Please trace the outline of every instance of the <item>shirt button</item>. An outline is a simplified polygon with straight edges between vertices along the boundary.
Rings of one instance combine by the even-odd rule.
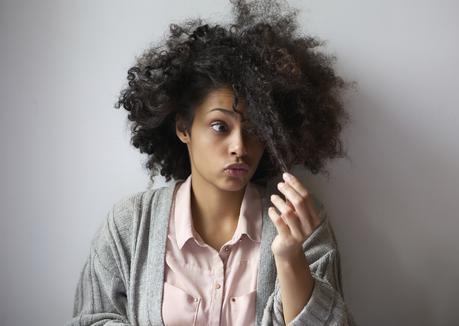
[[[234,302],[237,300],[235,298],[231,298],[231,301]]]
[[[228,246],[227,247],[226,246],[224,250],[228,252],[230,249]]]
[[[195,302],[199,302],[197,301],[200,299],[196,298],[194,300]]]
[[[220,288],[220,284],[217,283],[215,287],[218,289]]]

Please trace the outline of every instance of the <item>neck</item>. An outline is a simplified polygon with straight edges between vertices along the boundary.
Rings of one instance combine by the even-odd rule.
[[[192,175],[191,184],[191,208],[193,220],[195,228],[201,236],[213,234],[228,234],[232,235],[237,225],[239,217],[242,202],[245,192],[245,187],[238,191],[225,191],[218,188],[199,177]]]

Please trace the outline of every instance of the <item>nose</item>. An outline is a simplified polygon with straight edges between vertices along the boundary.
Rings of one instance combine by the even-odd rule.
[[[238,157],[246,157],[248,153],[247,152],[247,148],[245,142],[244,136],[244,132],[239,129],[239,132],[234,132],[233,138],[232,136],[231,139],[231,145],[230,149],[232,157],[234,155]]]

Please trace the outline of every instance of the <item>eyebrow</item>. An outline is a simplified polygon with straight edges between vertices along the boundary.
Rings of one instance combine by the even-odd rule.
[[[235,115],[235,112],[225,109],[221,108],[215,108],[211,110],[206,113],[209,113],[213,111],[217,111],[217,110],[222,112],[226,114],[229,114],[233,116]]]
[[[233,117],[237,114],[236,112],[232,111],[222,108],[215,108],[211,110],[206,113],[207,114],[213,111],[220,111]],[[247,121],[247,119],[243,119],[242,121]]]

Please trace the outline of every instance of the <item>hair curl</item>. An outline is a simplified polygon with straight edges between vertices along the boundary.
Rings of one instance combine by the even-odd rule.
[[[115,108],[122,106],[129,112],[128,119],[131,123],[131,144],[149,156],[146,165],[152,182],[158,170],[167,179],[184,179],[192,172],[187,147],[176,137],[175,122],[178,117],[184,118],[186,130],[191,131],[195,108],[211,90],[227,86],[233,89],[235,98],[233,110],[240,95],[247,102],[247,117],[254,132],[267,146],[251,181],[265,185],[269,179],[298,163],[315,174],[322,172],[328,173],[324,168],[327,159],[346,156],[340,136],[343,125],[349,121],[349,115],[344,109],[340,92],[350,85],[336,74],[332,66],[336,57],[319,52],[316,48],[324,44],[320,39],[305,35],[297,35],[297,10],[272,0],[258,1],[231,0],[234,22],[227,25],[206,23],[200,18],[189,19],[180,24],[170,24],[168,37],[160,43],[145,50],[128,71],[128,84],[121,92]]]

